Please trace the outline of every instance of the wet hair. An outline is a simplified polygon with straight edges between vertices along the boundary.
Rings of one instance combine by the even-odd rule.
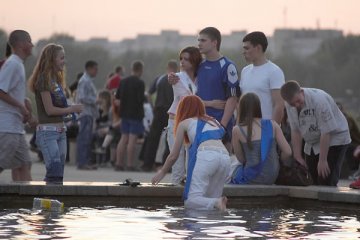
[[[88,60],[85,64],[85,69],[87,70],[96,66],[98,66],[98,63],[96,61],[92,60]]]
[[[187,53],[190,55],[189,60],[193,68],[196,77],[198,68],[202,61],[202,56],[198,48],[193,46],[189,46],[182,49],[179,54],[179,59],[182,53]]]
[[[10,33],[8,43],[12,48],[15,48],[19,42],[23,42],[27,41],[30,37],[29,33],[23,30],[15,30]]]
[[[240,126],[247,126],[247,135],[246,140],[248,145],[250,149],[252,149],[252,145],[251,140],[253,125],[254,118],[262,118],[260,99],[259,98],[255,93],[250,92],[241,96],[238,108],[238,120],[237,120]]]
[[[64,51],[63,46],[51,43],[45,46],[42,50],[29,81],[29,86],[30,90],[34,92],[36,88],[40,82],[39,82],[42,78],[45,83],[45,87],[49,87],[51,83],[51,80],[55,80],[59,84],[60,84],[64,90],[66,88],[65,75],[65,69],[60,71],[56,70],[56,58],[60,51]]]
[[[293,98],[301,89],[301,88],[298,82],[294,80],[289,80],[291,81],[287,81],[281,88],[280,91],[281,96],[285,101],[290,102]]]
[[[268,44],[267,38],[264,33],[259,31],[255,31],[255,32],[248,33],[243,39],[243,42],[249,42],[254,46],[261,45],[263,53],[264,52],[265,52],[267,48]]]
[[[217,50],[220,51],[221,41],[221,34],[219,30],[217,28],[213,27],[207,27],[203,29],[199,32],[199,34],[203,34],[208,36],[212,41],[216,40],[217,42]]]
[[[205,106],[201,99],[198,96],[194,95],[191,95],[184,97],[180,102],[177,108],[175,119],[174,132],[176,135],[176,131],[180,122],[186,119],[191,118],[198,118],[207,121],[211,120],[215,122],[215,120],[211,117],[207,115],[206,116]],[[189,139],[187,135],[185,135],[185,142],[189,144]]]

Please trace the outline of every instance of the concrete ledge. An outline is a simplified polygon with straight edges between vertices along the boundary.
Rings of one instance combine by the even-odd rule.
[[[170,184],[161,184],[154,186],[149,183],[142,183],[138,187],[124,186],[114,182],[65,182],[64,185],[47,185],[41,181],[34,181],[30,182],[0,183],[0,196],[63,196],[86,197],[90,196],[107,197],[136,197],[171,198],[176,197],[181,198],[183,190],[182,186],[174,186]],[[281,196],[293,198],[310,199],[323,201],[347,203],[360,203],[360,191],[344,187],[335,187],[315,186],[301,187],[273,185],[225,185],[224,191],[224,195],[230,198],[253,197],[272,197]]]

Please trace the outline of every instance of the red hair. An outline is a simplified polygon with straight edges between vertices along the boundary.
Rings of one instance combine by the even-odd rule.
[[[214,119],[206,114],[205,110],[205,106],[204,104],[198,96],[194,95],[190,95],[185,97],[180,101],[180,102],[177,108],[175,119],[174,134],[176,134],[176,131],[180,122],[186,119],[191,118],[197,118],[205,120],[205,121],[212,120],[214,121]],[[185,135],[185,143],[189,143],[189,139],[187,135]]]

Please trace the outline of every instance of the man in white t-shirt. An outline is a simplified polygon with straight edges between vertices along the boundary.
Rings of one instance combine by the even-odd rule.
[[[25,71],[23,62],[31,53],[33,46],[30,36],[26,31],[20,30],[14,30],[9,36],[9,43],[12,49],[12,54],[5,62],[0,71],[0,138],[2,142],[0,145],[0,172],[4,169],[12,169],[12,177],[13,181],[31,181],[31,176],[30,169],[31,163],[28,146],[25,138],[24,123],[31,121],[32,119],[31,113],[25,103],[26,91],[26,84]]]
[[[261,32],[252,32],[243,37],[243,53],[247,62],[251,63],[242,69],[240,81],[240,87],[243,94],[250,92],[257,94],[260,100],[262,113],[262,117],[266,119],[272,119],[280,124],[284,110],[284,103],[280,95],[280,87],[284,84],[285,80],[283,71],[275,64],[266,58],[265,54],[268,44],[265,34]]]
[[[291,136],[294,158],[302,165],[307,166],[312,177],[315,185],[321,185],[336,186],[339,178],[342,165],[348,145],[351,141],[348,124],[346,119],[331,96],[322,90],[311,88],[301,88],[299,84],[295,81],[287,81],[281,88],[281,96],[286,102],[286,107],[288,118],[291,128]],[[302,156],[302,138],[305,142],[304,150],[305,154],[305,161]]]

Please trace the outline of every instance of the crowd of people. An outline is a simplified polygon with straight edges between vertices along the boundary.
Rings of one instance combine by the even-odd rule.
[[[0,137],[3,142],[0,146],[0,171],[11,168],[13,181],[31,181],[31,162],[25,137],[24,124],[36,128],[35,143],[42,155],[46,170],[44,181],[48,184],[62,184],[68,147],[67,132],[76,126],[76,162],[78,170],[96,170],[100,163],[111,162],[115,171],[154,171],[160,167],[151,181],[157,185],[170,170],[172,184],[184,185],[184,203],[186,208],[197,209],[226,209],[227,199],[222,193],[224,184],[274,184],[278,178],[280,165],[295,161],[307,169],[315,185],[337,186],[343,163],[353,139],[349,126],[356,127],[356,122],[350,124],[348,119],[331,96],[321,89],[301,87],[297,81],[286,81],[282,69],[266,57],[268,42],[264,32],[250,32],[243,39],[243,55],[248,63],[239,74],[234,62],[221,54],[221,32],[213,27],[206,27],[198,33],[198,46],[187,46],[180,50],[178,60],[170,60],[165,73],[156,78],[150,89],[146,92],[142,76],[145,65],[142,61],[137,60],[132,63],[130,76],[124,77],[124,67],[118,66],[105,82],[104,89],[98,91],[94,84],[99,64],[93,60],[86,61],[83,73],[78,75],[78,80],[70,86],[70,94],[65,79],[65,49],[60,45],[50,43],[43,48],[28,83],[29,89],[34,93],[37,116],[33,116],[30,101],[26,96],[26,79],[23,63],[30,54],[33,47],[29,33],[22,30],[15,30],[9,35],[8,46],[10,53],[0,69]],[[140,138],[144,139],[141,154],[143,165],[139,168],[135,165],[136,153],[135,148]],[[359,167],[360,147],[355,145],[351,149],[352,160]],[[353,175],[354,181],[349,187],[360,188],[359,170]],[[155,92],[157,97],[153,105],[152,96]]]

